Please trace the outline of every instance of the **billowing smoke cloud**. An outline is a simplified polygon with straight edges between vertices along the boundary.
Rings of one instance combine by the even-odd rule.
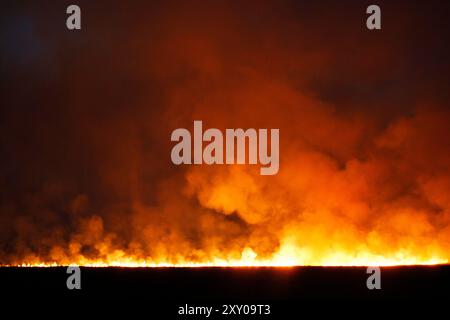
[[[450,112],[448,108],[448,20],[441,2],[418,6],[415,2],[381,3],[384,28],[380,31],[365,30],[365,6],[352,1],[345,5],[293,1],[269,3],[225,1],[129,5],[122,2],[98,4],[82,1],[83,27],[78,33],[64,30],[64,5],[28,4],[2,11],[1,46],[3,83],[0,122],[0,264],[44,263],[119,264],[159,263],[352,265],[357,264],[402,264],[448,262],[450,249]],[[202,120],[205,127],[224,128],[280,128],[280,172],[275,176],[260,176],[258,166],[174,166],[170,160],[170,132],[179,127],[192,128],[193,120]]]

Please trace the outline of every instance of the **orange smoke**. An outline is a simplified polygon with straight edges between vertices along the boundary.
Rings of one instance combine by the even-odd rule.
[[[197,7],[185,4],[117,10],[117,21],[128,22],[114,37],[104,23],[105,10],[94,10],[85,41],[64,43],[69,48],[62,59],[70,64],[45,65],[47,51],[33,58],[25,77],[31,83],[32,93],[19,96],[23,81],[12,82],[1,129],[3,162],[0,173],[0,265],[171,266],[279,266],[308,265],[330,266],[438,264],[450,262],[450,122],[446,82],[440,71],[448,65],[444,37],[427,36],[448,32],[423,22],[439,20],[422,12],[385,4],[386,17],[397,17],[389,32],[369,34],[360,26],[362,9],[289,3],[266,5],[233,5],[228,2],[212,4],[199,2]],[[189,128],[197,118],[210,128],[280,128],[280,170],[276,176],[260,176],[258,165],[210,165],[174,166],[170,160],[170,131],[180,127]],[[33,34],[45,46],[52,32],[43,25]],[[53,70],[43,83],[38,66],[42,65]],[[410,29],[421,22],[423,33],[411,35]],[[430,51],[414,51],[419,42]],[[422,66],[416,62],[428,60],[436,63]],[[39,110],[30,109],[30,105],[42,106]]]

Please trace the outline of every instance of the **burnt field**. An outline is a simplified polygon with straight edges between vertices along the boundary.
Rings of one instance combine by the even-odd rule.
[[[199,302],[226,303],[230,301],[245,303],[271,301],[290,301],[316,299],[385,300],[408,299],[443,299],[447,297],[450,284],[450,266],[421,266],[387,267],[381,268],[381,290],[368,290],[365,282],[369,276],[364,267],[301,267],[279,268],[268,267],[242,268],[205,267],[195,268],[119,268],[115,267],[101,268],[81,267],[81,290],[68,290],[65,283],[69,275],[64,267],[52,267],[46,268],[0,267],[0,278],[2,290],[7,293],[9,298],[58,298],[73,297],[93,299],[102,298],[126,299],[131,298],[144,298],[155,303],[191,303]]]

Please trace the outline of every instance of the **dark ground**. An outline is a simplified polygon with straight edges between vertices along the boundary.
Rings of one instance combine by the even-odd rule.
[[[450,266],[413,266],[409,267],[381,267],[381,290],[368,290],[366,286],[367,275],[365,267],[305,267],[283,268],[260,267],[256,268],[88,268],[81,267],[81,290],[67,290],[66,281],[69,275],[64,267],[48,268],[28,268],[6,267],[0,268],[1,288],[12,295],[29,296],[76,296],[90,298],[119,298],[142,297],[158,300],[185,301],[223,301],[229,299],[244,301],[249,299],[256,300],[290,300],[323,298],[338,299],[408,299],[413,298],[426,299],[445,298],[450,287]]]
[[[125,307],[130,301],[139,308],[139,315],[143,309],[150,319],[152,315],[163,315],[163,318],[174,317],[186,319],[205,319],[205,316],[178,316],[180,306],[210,306],[217,310],[209,319],[222,318],[234,319],[281,318],[290,319],[292,315],[306,315],[305,308],[312,308],[317,315],[328,313],[336,314],[336,309],[331,302],[335,301],[345,316],[350,311],[356,312],[357,316],[364,315],[356,308],[363,308],[364,314],[377,312],[381,302],[387,302],[404,315],[405,310],[415,314],[414,308],[430,301],[447,309],[447,291],[450,286],[450,266],[385,267],[381,269],[381,290],[368,290],[366,286],[367,275],[365,267],[311,267],[277,268],[264,267],[252,268],[81,268],[81,290],[68,290],[66,286],[67,275],[65,267],[49,268],[32,268],[0,267],[1,288],[5,299],[22,302],[29,301],[45,301],[42,305],[50,307],[55,306],[55,301],[62,301],[70,305],[79,298],[105,311],[122,307],[127,311],[137,309]],[[270,316],[240,315],[223,315],[224,305],[241,304],[270,305]],[[97,303],[97,298],[119,299],[117,303]],[[76,306],[83,306],[77,302]]]

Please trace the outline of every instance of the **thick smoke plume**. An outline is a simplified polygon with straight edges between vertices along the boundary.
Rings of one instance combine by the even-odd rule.
[[[0,264],[11,264],[206,264],[341,265],[443,263],[450,260],[450,133],[449,84],[448,5],[437,1],[419,5],[411,1],[380,3],[383,11],[383,30],[372,32],[365,28],[365,5],[349,1],[347,5],[293,1],[265,3],[249,1],[141,3],[82,1],[83,30],[69,33],[64,27],[64,5],[30,3],[2,10],[1,42],[2,96],[0,119]],[[202,120],[207,128],[280,128],[280,172],[274,176],[260,176],[258,165],[176,166],[170,162],[171,130],[183,127],[191,129],[193,120]]]

